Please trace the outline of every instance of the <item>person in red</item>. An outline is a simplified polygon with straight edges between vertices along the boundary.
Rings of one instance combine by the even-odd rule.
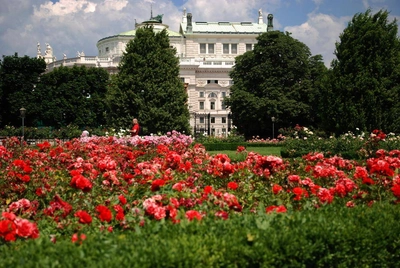
[[[131,130],[130,129],[131,135],[132,136],[136,136],[138,135],[140,130],[140,126],[137,119],[135,117],[133,120],[133,126]]]

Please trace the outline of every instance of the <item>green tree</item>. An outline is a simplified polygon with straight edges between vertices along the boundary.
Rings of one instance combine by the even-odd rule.
[[[379,129],[396,132],[400,132],[400,45],[396,20],[388,21],[389,12],[382,10],[374,14],[369,9],[365,13],[357,13],[340,36],[340,41],[336,43],[336,59],[332,61],[332,71],[322,93],[326,97],[322,102],[327,108],[323,116],[323,124],[327,130],[340,134],[357,128],[368,131]]]
[[[99,68],[87,68],[84,66],[75,66],[71,68],[65,67],[60,67],[55,69],[51,72],[41,76],[40,83],[36,88],[34,92],[34,97],[36,105],[33,111],[36,119],[35,123],[39,125],[52,126],[57,128],[71,124],[81,127],[97,127],[106,123],[105,115],[106,109],[106,97],[109,75],[106,70]]]
[[[108,117],[110,124],[116,127],[126,128],[132,126],[132,118],[137,117],[142,128],[142,134],[157,133],[165,133],[172,130],[183,132],[189,132],[189,113],[187,105],[188,97],[183,84],[179,77],[179,59],[175,56],[176,50],[170,47],[169,40],[166,30],[155,32],[151,26],[137,29],[135,38],[128,43],[119,67],[119,72],[113,80],[108,97],[110,111]]]
[[[35,88],[38,84],[40,75],[46,70],[46,64],[43,59],[31,58],[27,56],[19,57],[17,53],[13,56],[3,56],[3,61],[0,60],[0,127],[4,127],[5,125],[20,126],[21,122],[19,109],[23,107],[26,108],[27,112],[25,120],[26,125],[31,125],[33,120],[32,113],[36,104],[33,99],[33,95]]]
[[[232,112],[233,123],[237,126],[239,132],[248,137],[259,135],[271,137],[272,131],[271,117],[276,117],[275,127],[290,127],[296,124],[309,125],[314,121],[314,115],[311,108],[312,102],[316,95],[314,86],[321,75],[320,70],[326,71],[323,65],[321,56],[311,58],[310,50],[306,45],[291,37],[289,33],[284,33],[277,31],[273,31],[262,34],[257,38],[258,42],[255,46],[254,50],[237,57],[235,65],[230,74],[234,82],[230,95],[226,102]]]

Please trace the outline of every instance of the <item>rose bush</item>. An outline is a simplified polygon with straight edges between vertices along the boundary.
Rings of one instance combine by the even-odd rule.
[[[233,162],[224,154],[209,155],[202,144],[193,143],[192,137],[172,132],[164,136],[130,137],[85,137],[64,142],[59,141],[54,147],[45,142],[32,147],[21,147],[17,139],[9,139],[6,146],[0,146],[0,189],[2,217],[0,221],[0,237],[5,241],[38,238],[42,231],[54,242],[63,237],[75,242],[82,243],[93,232],[112,232],[117,229],[129,232],[152,221],[170,221],[178,225],[183,221],[202,221],[205,217],[217,220],[229,220],[231,214],[241,215],[255,212],[261,208],[267,213],[285,213],[291,210],[311,210],[334,205],[352,208],[358,206],[373,206],[375,202],[385,202],[395,205],[400,201],[400,150],[378,150],[375,155],[364,161],[347,160],[339,156],[325,156],[323,152],[308,153],[300,159],[291,160],[249,152],[243,161]]]

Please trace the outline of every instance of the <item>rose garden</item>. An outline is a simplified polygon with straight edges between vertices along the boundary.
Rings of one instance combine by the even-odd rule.
[[[382,132],[364,139],[363,144],[375,143],[375,150],[357,159],[347,159],[331,152],[312,151],[299,157],[266,155],[246,150],[242,145],[236,148],[237,161],[225,154],[208,152],[203,145],[189,136],[176,132],[163,136],[125,137],[84,137],[51,144],[47,141],[33,145],[21,144],[17,137],[8,138],[0,148],[0,185],[1,189],[0,250],[5,258],[4,265],[23,265],[37,267],[93,266],[126,265],[141,267],[168,266],[200,266],[204,267],[227,266],[314,266],[390,266],[400,259],[400,231],[397,226],[400,216],[398,205],[400,198],[400,150],[385,150],[383,145],[390,142],[388,136]],[[289,143],[288,139],[274,143],[279,146]],[[311,142],[311,138],[298,140],[304,143]],[[397,145],[397,136],[392,138]]]

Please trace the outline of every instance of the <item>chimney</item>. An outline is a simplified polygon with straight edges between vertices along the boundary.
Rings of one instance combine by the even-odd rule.
[[[268,17],[267,31],[273,31],[273,14],[268,14],[268,15],[267,19]]]

